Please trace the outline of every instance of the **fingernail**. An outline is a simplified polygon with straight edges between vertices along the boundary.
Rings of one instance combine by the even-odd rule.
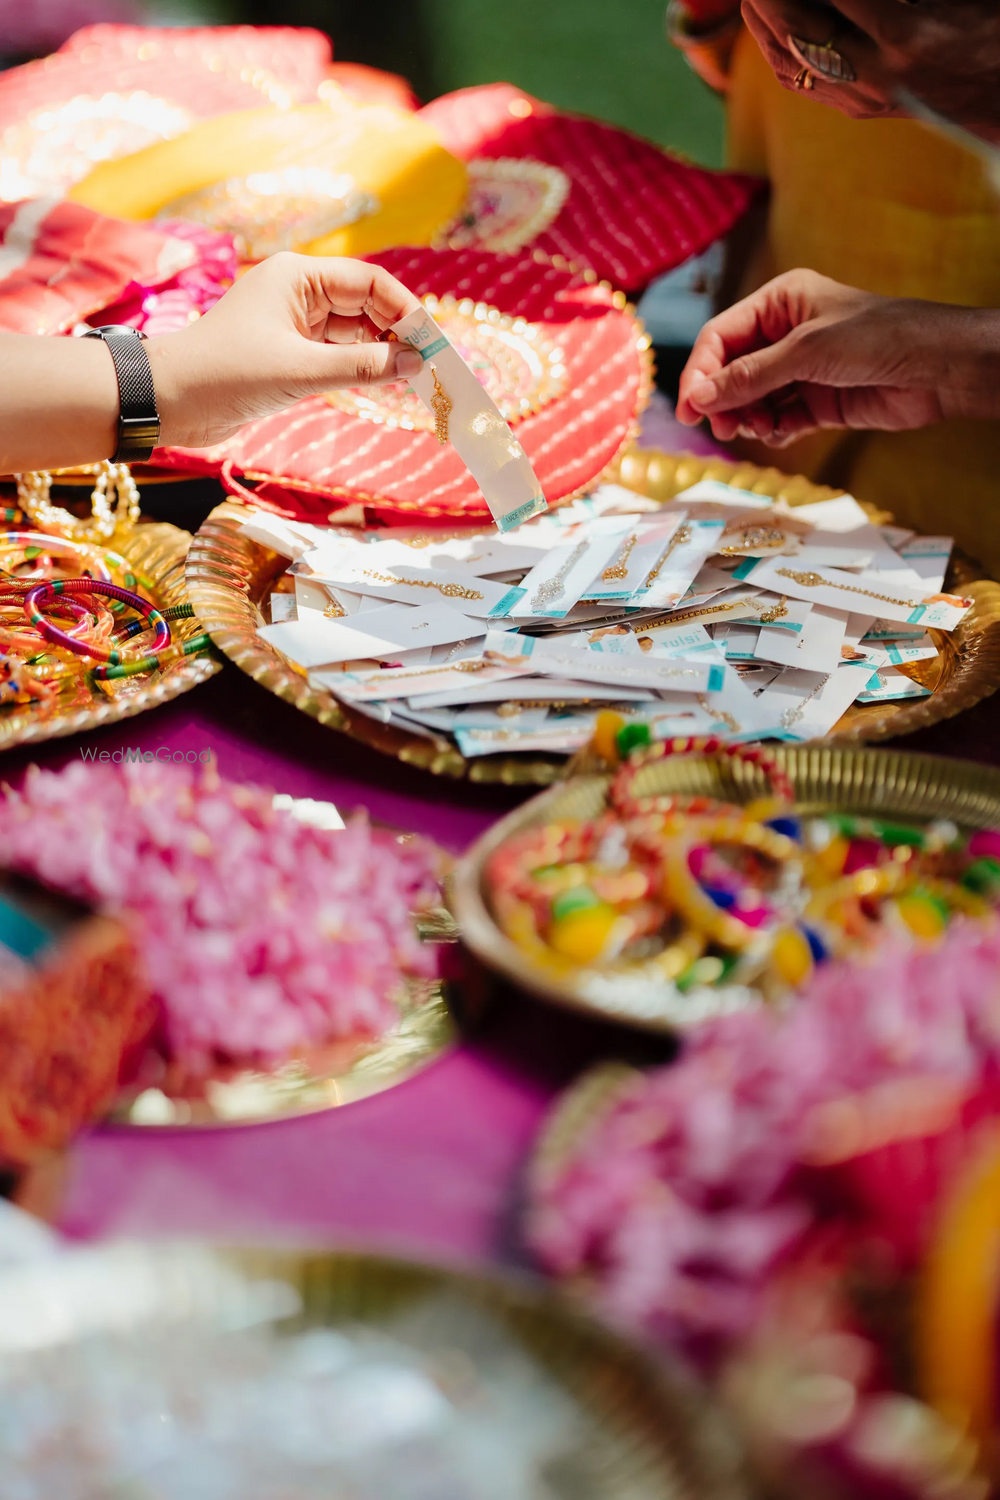
[[[402,377],[410,378],[416,375],[421,369],[423,362],[422,356],[415,350],[408,348],[404,348],[399,351],[396,361],[396,371]]]
[[[712,404],[716,400],[717,394],[714,382],[707,378],[700,378],[693,384],[688,393],[688,398],[691,404],[703,408]]]

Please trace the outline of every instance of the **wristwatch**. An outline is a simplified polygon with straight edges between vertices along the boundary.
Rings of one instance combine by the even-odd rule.
[[[84,337],[102,339],[110,351],[117,377],[120,399],[117,448],[113,458],[116,463],[147,462],[159,440],[160,423],[151,368],[143,343],[145,335],[128,325],[107,325],[90,330]]]

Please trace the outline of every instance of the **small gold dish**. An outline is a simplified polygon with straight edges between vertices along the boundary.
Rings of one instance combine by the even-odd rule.
[[[492,917],[486,871],[493,854],[512,836],[554,820],[595,818],[606,806],[610,775],[578,776],[534,797],[488,829],[459,864],[453,877],[452,906],[466,947],[490,975],[497,975],[557,1005],[656,1033],[676,1034],[730,1008],[724,989],[719,991],[717,1013],[700,1004],[696,1012],[683,996],[638,979],[633,984],[614,967],[582,969],[554,956],[543,963],[508,938]],[[830,810],[922,820],[947,819],[967,829],[1000,827],[1000,769],[925,755],[887,750],[846,748],[817,741],[814,745],[774,747],[773,758],[794,784],[796,809],[804,814]],[[762,771],[747,762],[694,755],[676,755],[649,764],[634,784],[637,795],[709,796],[740,804],[767,794],[768,782]]]
[[[143,677],[128,678],[97,685],[84,676],[49,702],[0,709],[0,750],[82,732],[138,715],[176,697],[207,680],[221,670],[221,663],[210,654],[180,659]],[[160,609],[188,602],[184,570],[185,558],[191,538],[189,533],[167,523],[142,524],[110,544],[152,582],[151,593]],[[172,622],[171,633],[175,641],[185,641],[202,632],[203,626],[196,617]]]

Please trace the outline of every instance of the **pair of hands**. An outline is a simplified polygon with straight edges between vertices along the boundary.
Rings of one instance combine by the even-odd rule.
[[[830,82],[815,72],[812,97],[857,118],[901,114],[896,101],[897,90],[903,87],[939,113],[989,139],[1000,139],[1000,9],[994,0],[828,0],[742,0],[743,18],[780,82],[791,89],[802,65],[788,44],[790,36],[818,44],[831,43],[852,66],[856,82]],[[722,0],[683,0],[696,25],[718,21]],[[728,0],[731,14],[738,8],[738,0]]]
[[[701,332],[681,378],[677,416],[687,426],[709,418],[714,436],[723,441],[746,436],[780,448],[820,428],[907,430],[958,417],[990,419],[1000,415],[1000,311],[883,297],[846,287],[808,270],[798,270],[779,277],[709,322]]]

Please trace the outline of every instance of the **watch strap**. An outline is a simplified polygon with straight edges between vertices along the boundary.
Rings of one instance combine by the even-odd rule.
[[[141,333],[126,325],[111,325],[91,330],[85,337],[102,339],[110,350],[116,373],[120,400],[118,430],[118,445],[112,461],[120,463],[147,462],[159,440],[160,423],[151,368]]]

